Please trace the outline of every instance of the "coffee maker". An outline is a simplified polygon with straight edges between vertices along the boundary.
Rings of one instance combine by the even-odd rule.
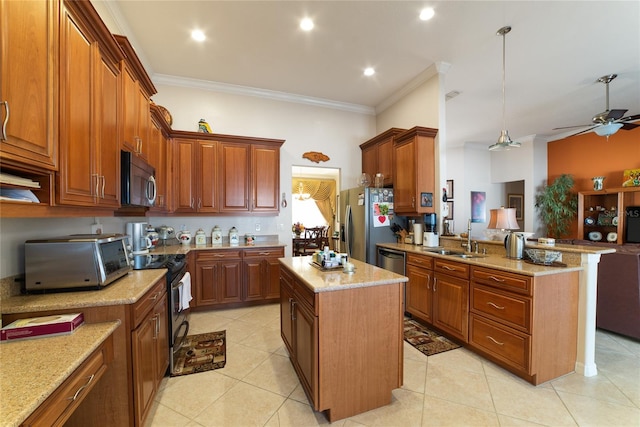
[[[147,235],[147,227],[148,223],[144,222],[132,222],[126,224],[126,234],[130,237],[131,250],[133,255],[136,255],[149,253],[149,248],[153,245],[150,239]]]
[[[437,213],[428,213],[424,215],[424,228],[423,245],[430,247],[435,247],[439,246],[439,240],[437,232]]]

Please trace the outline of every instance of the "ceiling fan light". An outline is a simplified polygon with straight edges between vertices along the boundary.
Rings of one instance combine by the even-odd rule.
[[[605,136],[607,137],[616,133],[623,125],[622,123],[608,123],[608,124],[601,126],[595,128],[595,133],[599,136]]]

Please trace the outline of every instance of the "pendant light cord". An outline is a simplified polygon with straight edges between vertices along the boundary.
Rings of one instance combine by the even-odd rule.
[[[502,69],[503,73],[502,80],[502,101],[503,107],[502,105],[503,125],[502,129],[506,129],[506,104],[505,87],[506,65],[506,33],[509,31],[502,31],[505,29],[501,29],[500,31],[502,35],[503,41],[503,60]]]

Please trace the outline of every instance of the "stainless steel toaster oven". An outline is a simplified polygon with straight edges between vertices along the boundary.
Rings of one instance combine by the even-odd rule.
[[[87,234],[26,241],[25,246],[25,292],[34,293],[68,290],[78,290],[99,289],[108,285],[117,279],[127,274],[132,268],[128,240],[128,236],[120,234]]]

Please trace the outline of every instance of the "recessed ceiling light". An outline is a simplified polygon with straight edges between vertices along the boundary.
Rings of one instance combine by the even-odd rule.
[[[367,76],[371,76],[375,74],[375,72],[374,68],[370,67],[367,67],[364,71],[364,75]]]
[[[429,7],[424,9],[420,12],[420,19],[424,21],[430,20],[435,14],[435,12],[433,8]]]
[[[300,24],[300,28],[305,31],[309,31],[313,29],[314,28],[314,24],[311,18],[305,18],[301,20]]]
[[[191,37],[196,41],[201,42],[205,40],[207,38],[206,37],[203,31],[196,29],[191,32]]]

